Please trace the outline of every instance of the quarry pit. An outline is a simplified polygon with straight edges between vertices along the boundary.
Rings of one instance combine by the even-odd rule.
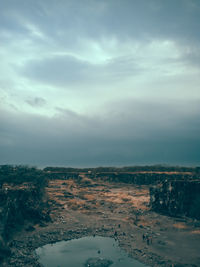
[[[148,266],[165,266],[169,267],[180,266],[200,266],[200,220],[183,216],[177,216],[171,217],[165,214],[157,213],[151,209],[150,196],[150,185],[146,184],[133,184],[125,182],[117,182],[96,177],[95,179],[86,173],[79,174],[76,179],[73,177],[49,179],[46,189],[46,197],[50,210],[50,216],[51,220],[44,223],[36,223],[30,228],[25,227],[14,234],[12,241],[9,245],[11,248],[11,254],[4,262],[2,266],[40,266],[35,253],[35,249],[44,245],[64,240],[69,240],[79,238],[86,236],[98,236],[115,238],[118,242],[120,247],[131,257]]]

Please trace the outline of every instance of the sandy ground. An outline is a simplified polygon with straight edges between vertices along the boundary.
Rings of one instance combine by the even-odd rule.
[[[114,237],[118,240],[121,247],[132,257],[144,263],[148,266],[200,266],[200,222],[187,218],[173,218],[161,215],[151,211],[149,207],[149,191],[148,186],[140,186],[117,183],[112,183],[100,181],[93,181],[83,176],[80,182],[76,182],[73,180],[51,180],[47,189],[47,193],[51,207],[51,212],[52,222],[46,225],[35,225],[35,230],[31,232],[24,231],[16,235],[12,245],[13,249],[13,253],[4,266],[40,266],[38,263],[34,253],[35,248],[51,242],[55,242],[61,240],[66,240],[94,234],[104,236]],[[149,236],[150,240],[149,245],[143,238],[143,234]]]

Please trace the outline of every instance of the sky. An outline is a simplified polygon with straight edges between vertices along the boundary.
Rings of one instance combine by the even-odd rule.
[[[142,165],[149,164],[188,165],[191,166],[200,165],[200,0],[43,0],[0,0],[0,164],[27,164],[37,166],[68,166],[77,167]]]

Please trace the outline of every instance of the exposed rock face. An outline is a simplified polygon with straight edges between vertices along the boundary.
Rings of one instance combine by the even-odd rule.
[[[166,180],[190,180],[194,179],[195,176],[196,178],[196,173],[186,173],[182,172],[178,173],[174,173],[150,172],[93,172],[87,173],[89,172],[82,173],[76,172],[55,172],[51,172],[49,171],[45,173],[48,177],[50,179],[61,179],[65,180],[70,179],[80,180],[80,177],[83,175],[92,179],[93,180],[99,179],[107,181],[127,183],[141,185],[148,185],[155,184],[159,182],[162,182]],[[85,183],[86,186],[90,186],[89,185]],[[85,181],[86,183],[86,178]]]
[[[49,179],[61,179],[65,180],[70,179],[78,179],[79,175],[79,173],[77,172],[54,172],[46,171],[48,172],[44,172]]]
[[[152,209],[158,212],[172,216],[186,216],[194,218],[200,219],[200,181],[198,180],[189,181],[179,180],[173,181],[165,181],[158,185],[150,188],[150,204]]]
[[[47,207],[41,196],[38,191],[36,187],[28,187],[18,186],[16,187],[8,187],[0,189],[0,258],[6,255],[5,254],[9,252],[7,245],[8,241],[12,238],[13,233],[26,223],[31,224],[37,223],[43,220],[50,220]]]
[[[182,180],[188,180],[193,179],[193,174],[187,174],[181,173],[177,174],[157,173],[131,173],[120,172],[118,173],[98,173],[96,174],[96,178],[100,178],[104,180],[115,182],[119,182],[135,184],[140,185],[148,185],[155,184],[159,182],[165,181],[166,179],[169,180],[181,179]]]

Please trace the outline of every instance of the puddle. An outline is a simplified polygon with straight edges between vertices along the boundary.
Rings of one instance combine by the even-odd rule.
[[[48,244],[42,247],[36,248],[36,253],[39,258],[39,263],[46,267],[82,267],[86,266],[97,267],[109,267],[107,266],[114,267],[144,267],[147,266],[131,258],[123,251],[120,248],[117,241],[112,238],[96,236],[94,237],[85,237],[68,241],[62,241],[52,244]]]

